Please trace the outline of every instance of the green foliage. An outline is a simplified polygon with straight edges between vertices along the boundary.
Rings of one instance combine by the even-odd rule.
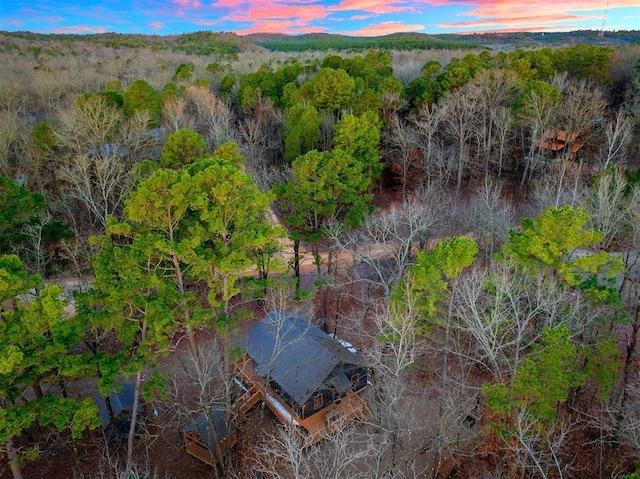
[[[159,264],[168,263],[174,266],[153,271],[159,280],[175,286],[182,297],[183,318],[195,327],[206,317],[181,284],[189,278],[208,281],[210,306],[217,308],[222,305],[225,312],[228,301],[240,292],[236,284],[240,275],[253,264],[252,254],[257,249],[266,248],[276,242],[280,231],[268,223],[265,217],[271,199],[270,195],[260,193],[252,179],[240,170],[238,145],[227,143],[214,153],[214,157],[201,159],[182,171],[159,170],[138,185],[126,201],[124,210],[127,223],[113,226],[110,231],[110,244],[121,234],[134,239],[133,247],[148,248],[144,255],[154,255]]]
[[[510,386],[500,383],[491,385],[486,383],[481,387],[487,399],[487,405],[493,410],[502,414],[507,414],[520,408],[525,408],[535,419],[549,423],[555,420],[558,405],[567,401],[571,389],[584,384],[586,377],[580,367],[578,349],[571,340],[568,328],[564,325],[557,328],[545,328],[542,332],[541,343],[535,345],[534,350],[524,358]]]
[[[205,69],[210,75],[216,75],[223,72],[228,69],[227,66],[220,65],[218,62],[214,62],[208,64]]]
[[[531,270],[548,269],[570,287],[582,286],[595,292],[596,288],[593,286],[594,278],[611,278],[621,267],[620,263],[604,252],[593,254],[579,251],[596,245],[601,242],[603,236],[601,232],[587,229],[586,226],[590,218],[583,209],[567,206],[562,208],[550,208],[534,219],[525,218],[521,220],[521,230],[510,230],[510,240],[502,246],[504,254],[513,259],[520,265]],[[595,285],[602,285],[603,281],[597,281]]]
[[[316,108],[323,111],[337,112],[349,106],[353,98],[355,91],[355,81],[345,70],[339,69],[335,70],[328,68],[323,68],[310,82],[311,96],[311,100]]]
[[[320,152],[313,150],[297,158],[292,164],[292,176],[286,184],[274,186],[274,191],[279,198],[282,209],[286,212],[285,221],[300,235],[310,241],[316,241],[322,237],[325,224],[331,219],[344,222],[352,227],[357,226],[363,219],[368,209],[367,204],[371,196],[365,194],[371,182],[361,163],[342,150]]]
[[[435,80],[441,72],[442,67],[438,61],[434,60],[429,60],[421,69],[421,78],[425,80]]]
[[[584,384],[585,378],[579,367],[577,346],[570,341],[570,332],[564,325],[554,329],[546,328],[542,331],[542,344],[531,353],[524,358],[513,381],[511,394],[515,401],[527,406],[530,412],[537,418],[548,421],[555,419],[557,404],[566,402],[570,389]]]
[[[513,109],[518,116],[524,118],[535,118],[540,113],[557,107],[561,104],[562,98],[562,94],[555,86],[540,80],[533,80],[526,83],[524,89],[523,94],[516,100],[512,106]]]
[[[286,130],[284,140],[285,147],[284,156],[285,160],[290,162],[299,156],[317,148],[319,144],[322,120],[321,116],[314,106],[306,106],[302,104],[295,104],[287,111]]]
[[[31,135],[32,143],[36,149],[45,154],[51,153],[56,147],[56,141],[52,124],[46,120],[38,123],[32,128]]]
[[[233,89],[237,82],[238,78],[236,74],[229,74],[224,76],[221,80],[218,88],[218,92],[221,97],[222,98],[226,99],[230,97],[232,93]]]
[[[122,108],[124,104],[124,99],[122,95],[118,92],[112,91],[103,91],[98,94],[102,96],[107,99],[108,102],[118,108]]]
[[[556,71],[561,72],[567,71],[572,77],[585,80],[589,79],[604,83],[609,81],[609,73],[614,52],[612,48],[605,48],[592,45],[582,44],[554,51],[553,58],[553,62]]]
[[[176,69],[172,79],[175,82],[186,81],[190,81],[193,77],[195,66],[192,62],[187,63],[181,63]]]
[[[393,76],[392,57],[390,53],[386,51],[370,50],[365,57],[358,55],[346,59],[336,55],[328,55],[323,61],[322,68],[329,68],[335,70],[341,69],[345,71],[353,78],[358,78],[362,79],[367,88],[378,91],[384,80]]]
[[[208,89],[209,88],[211,83],[208,79],[204,78],[195,78],[197,79],[193,80],[193,85],[196,87]]]
[[[636,188],[640,188],[640,167],[633,169],[625,169],[624,173],[627,184],[627,189],[626,193],[629,194]]]
[[[37,222],[40,215],[43,214],[47,207],[44,197],[38,193],[32,192],[21,186],[19,186],[13,181],[6,177],[0,176],[0,254],[8,253],[25,243],[28,239],[24,232],[24,228],[29,225]]]
[[[374,49],[401,50],[419,50],[473,48],[482,48],[480,44],[463,41],[451,41],[437,39],[431,36],[425,36],[418,34],[402,34],[374,37],[350,37],[338,35],[314,34],[307,34],[299,36],[286,36],[256,41],[256,43],[272,51],[297,52],[311,50],[326,51],[333,50],[338,51],[342,50],[359,51]]]
[[[393,289],[391,299],[391,307],[398,315],[402,312],[413,312],[419,319],[420,327],[423,333],[429,333],[434,327],[442,324],[443,318],[441,309],[449,293],[449,282],[454,280],[467,267],[475,261],[479,248],[474,239],[463,237],[448,238],[438,244],[430,250],[418,252],[415,263],[408,267],[404,277]]]
[[[198,31],[200,32],[186,33],[181,35],[177,38],[174,51],[182,51],[187,54],[192,54],[206,56],[218,55],[230,59],[237,59],[237,54],[240,53],[240,46],[235,42],[223,38],[219,35],[213,32],[207,31]]]
[[[160,94],[161,98],[161,103],[163,104],[169,99],[174,98],[178,98],[182,93],[184,87],[179,87],[173,82],[169,82],[164,85],[162,90]]]
[[[79,401],[58,396],[50,387],[44,394],[33,397],[25,393],[32,388],[39,388],[42,383],[63,383],[92,375],[94,370],[86,357],[74,350],[82,341],[85,326],[76,318],[63,318],[65,302],[60,299],[61,289],[53,285],[42,286],[41,277],[27,274],[18,256],[0,256],[0,304],[4,305],[0,313],[0,388],[0,442],[18,436],[35,422],[43,426],[51,425],[59,430],[70,429],[73,437],[79,437],[84,429],[97,427],[99,423],[96,405],[90,400]],[[38,291],[32,301],[24,303],[21,298],[34,289]]]
[[[477,72],[493,66],[493,59],[486,51],[478,55],[469,54],[461,59],[453,58],[443,70],[438,62],[434,60],[428,62],[421,68],[421,76],[411,81],[407,89],[407,96],[411,99],[414,106],[419,106],[423,104],[431,104],[437,102],[449,92],[462,87],[474,77]]]
[[[608,81],[613,55],[613,49],[582,44],[571,47],[555,49],[547,48],[523,50],[516,50],[506,53],[500,52],[494,56],[485,51],[477,55],[469,54],[461,59],[453,58],[442,71],[436,61],[431,60],[423,66],[421,76],[411,81],[406,92],[415,107],[425,103],[434,103],[440,100],[446,93],[461,87],[474,77],[480,70],[491,68],[500,68],[509,70],[515,73],[520,83],[524,86],[525,94],[515,105],[516,110],[521,110],[527,102],[526,95],[548,96],[550,102],[556,104],[561,96],[559,91],[547,83],[554,73],[568,72],[571,76],[580,79],[590,79],[602,83]]]
[[[625,475],[624,478],[625,479],[640,479],[640,463],[638,463],[637,462],[635,471],[630,474]]]
[[[104,91],[109,91],[118,93],[122,94],[124,91],[122,84],[119,80],[108,80],[110,81],[105,81]]]
[[[192,163],[203,156],[206,150],[206,144],[204,139],[199,133],[186,129],[182,128],[168,135],[163,148],[160,160],[160,166],[164,168],[180,169],[187,165]]]
[[[285,85],[296,82],[298,77],[302,70],[302,64],[296,62],[273,71],[268,64],[264,64],[255,72],[244,75],[241,79],[238,94],[241,101],[241,106],[245,109],[251,107],[249,103],[250,99],[261,98],[269,98],[276,106],[283,106],[282,102]]]
[[[246,162],[244,157],[241,152],[239,145],[235,142],[231,141],[227,141],[214,150],[211,156],[214,158],[218,158],[222,159],[236,167],[241,168]]]
[[[150,122],[149,127],[158,127],[161,113],[161,99],[159,94],[150,84],[140,79],[133,82],[127,89],[123,95],[124,102],[123,107],[124,111],[127,116],[132,116],[136,111],[145,110],[150,114]]]
[[[148,401],[157,398],[163,398],[167,396],[166,387],[164,379],[162,375],[159,372],[155,371],[145,380],[144,387],[142,393],[143,398]]]
[[[357,117],[350,114],[344,115],[341,119],[335,126],[335,135],[333,141],[335,147],[343,150],[349,154],[356,160],[362,163],[364,171],[369,175],[372,183],[376,182],[380,179],[384,165],[381,161],[381,154],[379,148],[381,129],[381,122],[377,114],[373,111],[368,111]]]
[[[598,343],[591,349],[584,347],[582,353],[587,359],[584,373],[586,377],[594,380],[598,387],[598,398],[601,400],[608,398],[619,378],[619,374],[621,361],[619,357],[619,346],[617,340],[613,337],[605,337],[599,339]]]

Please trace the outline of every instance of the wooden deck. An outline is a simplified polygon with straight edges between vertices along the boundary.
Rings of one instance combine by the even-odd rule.
[[[263,400],[283,424],[294,426],[304,443],[305,447],[317,443],[327,435],[340,429],[353,420],[367,421],[371,414],[365,401],[355,392],[348,390],[344,397],[322,410],[303,420],[299,417],[271,387],[267,387],[263,378],[254,371],[250,358],[246,356],[234,364],[234,371],[247,389],[234,405],[234,411],[238,414],[246,414],[259,400]]]
[[[195,432],[188,432],[183,434],[183,438],[186,452],[205,463],[215,467],[222,464],[224,456],[227,454],[228,449],[233,447],[238,442],[234,431],[231,435],[231,442],[228,446],[228,439],[224,438],[219,444],[219,449],[213,450],[209,449],[209,446],[205,443],[200,435]]]
[[[355,420],[366,421],[370,418],[371,414],[365,401],[356,393],[348,389],[346,395],[337,402],[330,405],[326,408],[316,413],[304,420],[299,420],[300,425],[308,431],[308,435],[305,438],[305,445],[311,445],[321,440],[327,435],[341,429],[347,424]]]

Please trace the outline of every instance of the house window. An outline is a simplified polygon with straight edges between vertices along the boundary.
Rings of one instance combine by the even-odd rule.
[[[317,410],[322,408],[323,402],[323,395],[321,394],[319,394],[314,397],[314,410]]]
[[[360,381],[360,376],[357,372],[356,374],[352,375],[351,380],[351,384],[353,388],[356,388],[358,385]]]

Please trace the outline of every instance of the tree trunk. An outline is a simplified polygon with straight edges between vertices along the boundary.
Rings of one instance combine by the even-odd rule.
[[[138,405],[140,401],[140,393],[142,382],[142,369],[140,369],[137,374],[134,389],[134,395],[131,416],[130,426],[128,435],[127,454],[124,477],[128,479],[130,474],[133,463],[133,459],[134,439],[138,416]],[[142,326],[141,337],[140,343],[144,343],[146,336],[146,322],[144,322]]]
[[[300,240],[295,238],[293,245],[294,253],[294,261],[293,265],[294,273],[296,284],[296,298],[299,299],[300,279],[300,254],[299,256]]]
[[[23,477],[20,465],[17,450],[13,446],[13,438],[6,438],[5,445],[6,453],[13,476],[13,479],[23,479]]]
[[[139,370],[136,376],[136,380],[134,390],[134,395],[131,416],[130,426],[128,435],[127,454],[124,478],[129,478],[133,462],[134,439],[137,422],[138,410],[138,405],[140,398],[140,392],[142,380],[142,370]]]
[[[41,399],[45,396],[44,395],[40,382],[39,378],[38,378],[33,385],[33,389],[36,399]]]
[[[626,353],[623,365],[623,369],[620,400],[620,411],[624,411],[625,406],[628,398],[628,389],[627,387],[632,369],[632,365],[637,345],[638,338],[638,334],[640,327],[640,304],[636,308],[636,312],[635,317],[632,323],[632,328],[631,337],[626,346]]]

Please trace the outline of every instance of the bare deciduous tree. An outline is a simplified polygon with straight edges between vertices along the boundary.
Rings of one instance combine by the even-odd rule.
[[[626,159],[627,150],[633,137],[634,118],[624,110],[618,110],[612,119],[605,119],[605,124],[604,128],[605,140],[598,157],[599,165],[601,170],[605,171],[610,163],[624,164]]]
[[[472,95],[478,98],[478,105],[477,120],[475,124],[475,135],[477,139],[477,156],[481,156],[483,160],[483,174],[486,180],[488,176],[493,153],[494,144],[499,140],[502,153],[507,132],[505,127],[508,127],[506,109],[513,101],[518,93],[518,85],[515,73],[511,71],[500,69],[486,69],[481,71],[463,88],[469,89]],[[500,158],[498,171],[501,171],[502,157]]]
[[[559,181],[558,181],[555,206],[559,207],[562,194],[563,184],[569,163],[577,159],[578,167],[577,173],[574,177],[574,192],[577,192],[582,173],[584,158],[580,152],[576,155],[573,148],[576,143],[588,144],[590,139],[592,127],[595,121],[604,114],[606,105],[603,94],[601,89],[582,81],[568,81],[563,91],[564,94],[558,120],[564,132],[566,140],[566,145],[560,157]]]
[[[454,345],[456,354],[466,361],[475,362],[490,371],[496,381],[506,377],[513,377],[525,353],[539,338],[545,326],[565,324],[573,334],[584,334],[595,322],[598,312],[587,309],[581,296],[562,287],[541,274],[531,275],[507,263],[495,263],[487,270],[474,269],[461,277],[454,299],[455,321],[453,326],[458,344]]]
[[[363,279],[381,287],[385,296],[390,296],[392,286],[397,283],[412,260],[413,248],[426,244],[430,228],[438,220],[432,208],[413,195],[398,205],[393,205],[384,210],[377,211],[367,216],[361,227],[354,231],[343,231],[335,225],[329,228],[329,235],[337,249],[351,255],[354,262],[366,264],[371,276]]]
[[[473,136],[475,126],[478,116],[478,112],[479,98],[469,89],[461,89],[447,95],[440,103],[440,108],[444,110],[443,121],[446,130],[453,140],[457,155],[456,166],[456,193],[460,193],[462,185],[463,174],[469,163],[469,142]]]
[[[415,184],[420,175],[420,171],[416,166],[416,151],[420,147],[419,138],[417,132],[413,127],[404,124],[396,114],[391,119],[387,138],[391,148],[390,156],[391,168],[400,178],[402,185],[402,191],[403,199],[407,198],[407,187],[409,183]]]
[[[563,461],[568,456],[563,452],[568,446],[569,435],[575,428],[575,424],[562,422],[553,428],[544,428],[523,409],[519,409],[515,415],[515,427],[511,434],[505,438],[505,442],[516,465],[520,470],[522,474],[527,474],[527,470],[536,477],[540,477],[546,479],[571,477],[572,463]]]
[[[434,178],[447,179],[448,175],[442,175],[442,169],[437,167],[440,162],[438,160],[442,153],[443,149],[438,133],[443,122],[446,111],[442,107],[437,104],[430,105],[426,103],[418,112],[415,116],[411,117],[411,121],[415,124],[422,141],[421,145],[423,157],[423,167],[426,176],[425,183]],[[440,174],[436,173],[440,170]]]
[[[240,126],[240,133],[245,141],[246,148],[248,153],[247,160],[249,166],[255,168],[261,165],[277,165],[283,153],[282,127],[284,123],[284,117],[283,112],[274,106],[270,100],[261,99],[253,110],[253,115],[246,117],[244,121]]]
[[[610,248],[614,242],[621,244],[627,244],[633,235],[634,222],[638,216],[637,212],[640,207],[640,192],[637,187],[629,189],[623,173],[617,169],[604,171],[596,180],[592,186],[581,199],[580,204],[589,215],[594,228],[604,234],[602,245],[604,249]]]
[[[514,226],[516,217],[514,207],[502,197],[502,192],[499,184],[486,178],[479,190],[473,193],[467,203],[467,215],[463,218],[467,226],[465,230],[473,233],[480,249],[484,253],[485,261],[489,263],[493,255],[508,238],[508,230]]]
[[[74,198],[80,201],[91,213],[101,229],[106,229],[107,216],[118,213],[122,202],[133,186],[133,182],[130,173],[121,159],[113,156],[86,156],[82,155],[71,157],[59,165],[58,172],[59,177],[69,185],[66,194],[69,198]]]
[[[4,176],[11,177],[13,176],[14,165],[12,165],[12,150],[14,149],[16,141],[20,138],[20,130],[17,118],[17,113],[9,110],[4,111],[0,109],[0,174]]]
[[[173,97],[166,100],[163,105],[163,113],[162,118],[163,124],[166,128],[168,134],[176,131],[182,128],[192,129],[193,125],[193,119],[188,114],[187,107],[187,103],[185,99],[180,97]]]
[[[194,111],[196,120],[195,128],[205,139],[209,151],[213,151],[222,144],[228,141],[237,141],[236,132],[233,125],[235,120],[233,113],[226,103],[208,89],[202,87],[190,86],[185,91],[184,96],[188,99],[190,108]]]
[[[370,443],[367,437],[358,433],[354,426],[348,426],[327,436],[322,442],[305,448],[299,435],[288,426],[280,425],[275,432],[266,437],[259,447],[257,461],[254,467],[255,472],[261,477],[277,479],[313,479],[317,478],[342,479],[347,477],[356,479],[372,477],[371,466],[374,461]]]
[[[88,154],[92,150],[96,153],[115,140],[123,120],[123,113],[103,95],[94,95],[80,101],[73,109],[61,112],[59,120],[61,127],[53,131],[58,141],[76,155]]]

